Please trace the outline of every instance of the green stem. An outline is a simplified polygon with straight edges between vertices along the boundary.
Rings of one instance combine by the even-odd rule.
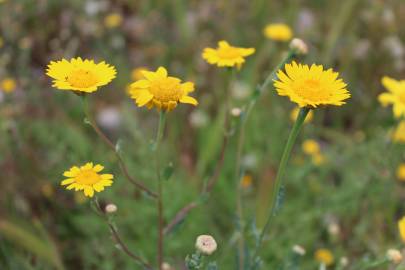
[[[157,194],[151,190],[141,183],[136,180],[130,175],[126,165],[123,160],[121,156],[117,150],[115,145],[114,144],[102,131],[97,125],[96,123],[91,116],[91,114],[89,108],[87,95],[84,95],[80,97],[82,97],[84,112],[85,112],[86,120],[85,120],[93,129],[96,133],[109,147],[115,154],[117,158],[120,168],[122,172],[127,179],[129,181],[136,187],[144,191],[152,197],[155,198],[157,197]]]
[[[165,126],[166,115],[165,111],[161,110],[160,113],[158,128],[155,143],[153,149],[155,155],[156,169],[157,178],[158,184],[158,196],[157,200],[158,216],[158,236],[157,253],[158,269],[162,269],[163,261],[163,247],[164,237],[163,210],[163,206],[162,189],[163,191],[160,166],[159,149],[160,144],[162,140]]]
[[[258,253],[262,244],[264,236],[266,235],[270,227],[271,222],[273,217],[276,213],[278,209],[279,192],[282,185],[282,181],[289,158],[297,137],[303,124],[306,117],[310,110],[309,108],[305,107],[301,108],[298,116],[291,131],[283,152],[279,166],[272,194],[272,198],[270,208],[270,213],[267,219],[264,227],[259,237],[256,248],[254,253],[253,260],[255,260]]]

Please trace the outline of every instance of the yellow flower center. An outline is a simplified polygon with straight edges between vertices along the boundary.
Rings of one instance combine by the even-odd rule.
[[[240,57],[239,49],[238,48],[230,47],[222,47],[218,49],[217,53],[219,57],[219,58],[226,59],[232,59]]]
[[[315,102],[319,102],[324,101],[329,99],[330,93],[328,90],[323,87],[319,80],[313,79],[306,79],[308,80],[301,81],[297,81],[295,84],[294,91],[295,89],[296,94],[305,99],[310,100]]]
[[[79,175],[77,175],[75,179],[78,184],[87,185],[92,185],[100,181],[101,179],[100,175],[99,175],[95,172],[93,170],[89,169],[90,170],[84,170],[79,173]]]
[[[95,74],[88,70],[80,69],[73,71],[70,75],[66,77],[66,80],[71,86],[79,88],[87,88],[95,85],[98,81],[98,79]]]
[[[177,101],[183,96],[183,92],[181,88],[180,82],[176,79],[167,77],[169,78],[162,78],[155,80],[151,82],[150,91],[152,95],[153,93],[154,98],[161,102]]]

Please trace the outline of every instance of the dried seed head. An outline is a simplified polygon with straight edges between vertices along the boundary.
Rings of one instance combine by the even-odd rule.
[[[398,264],[402,262],[403,257],[400,251],[396,249],[389,249],[386,254],[386,256],[389,260],[395,264]]]
[[[204,255],[211,255],[217,248],[217,244],[214,238],[210,235],[201,235],[197,237],[195,245],[196,249]]]
[[[294,50],[299,54],[307,54],[308,52],[308,47],[306,43],[302,40],[298,38],[294,38],[290,43],[290,48]]]

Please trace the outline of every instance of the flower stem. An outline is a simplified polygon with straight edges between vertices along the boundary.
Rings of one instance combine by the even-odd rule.
[[[90,109],[89,111],[88,99],[86,95],[84,95],[83,97],[82,95],[83,106],[86,118],[86,122],[91,126],[96,133],[109,147],[115,154],[117,158],[120,168],[124,175],[127,179],[130,182],[136,187],[142,190],[152,197],[157,199],[157,194],[151,190],[141,183],[137,181],[131,176],[130,175],[126,165],[125,164],[121,156],[117,150],[114,144],[102,131],[97,125],[96,123],[91,116]]]
[[[159,151],[159,147],[162,140],[165,126],[166,115],[165,111],[161,110],[160,113],[158,128],[155,143],[153,149],[155,156],[156,170],[158,185],[157,210],[158,208],[158,236],[157,253],[158,269],[162,269],[163,261],[163,250],[164,232],[163,215],[162,188],[163,190],[162,183],[160,165]]]
[[[279,207],[278,202],[280,189],[282,185],[282,181],[289,158],[297,137],[303,124],[306,117],[310,110],[309,108],[305,107],[301,108],[297,118],[291,131],[283,152],[279,166],[272,194],[269,217],[268,216],[264,227],[259,237],[255,250],[254,255],[251,259],[255,260],[258,253],[262,244],[264,236],[266,235],[270,227],[273,215],[274,217]]]

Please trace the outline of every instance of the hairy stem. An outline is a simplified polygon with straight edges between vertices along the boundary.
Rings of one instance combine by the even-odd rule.
[[[119,164],[119,166],[122,172],[128,181],[130,182],[136,187],[145,192],[149,195],[154,198],[157,198],[157,194],[151,190],[141,183],[137,181],[130,175],[126,165],[125,164],[122,157],[121,156],[117,150],[114,144],[101,130],[93,119],[90,112],[88,104],[88,99],[86,95],[82,96],[82,97],[85,114],[87,121],[96,133],[108,146],[115,154]]]

